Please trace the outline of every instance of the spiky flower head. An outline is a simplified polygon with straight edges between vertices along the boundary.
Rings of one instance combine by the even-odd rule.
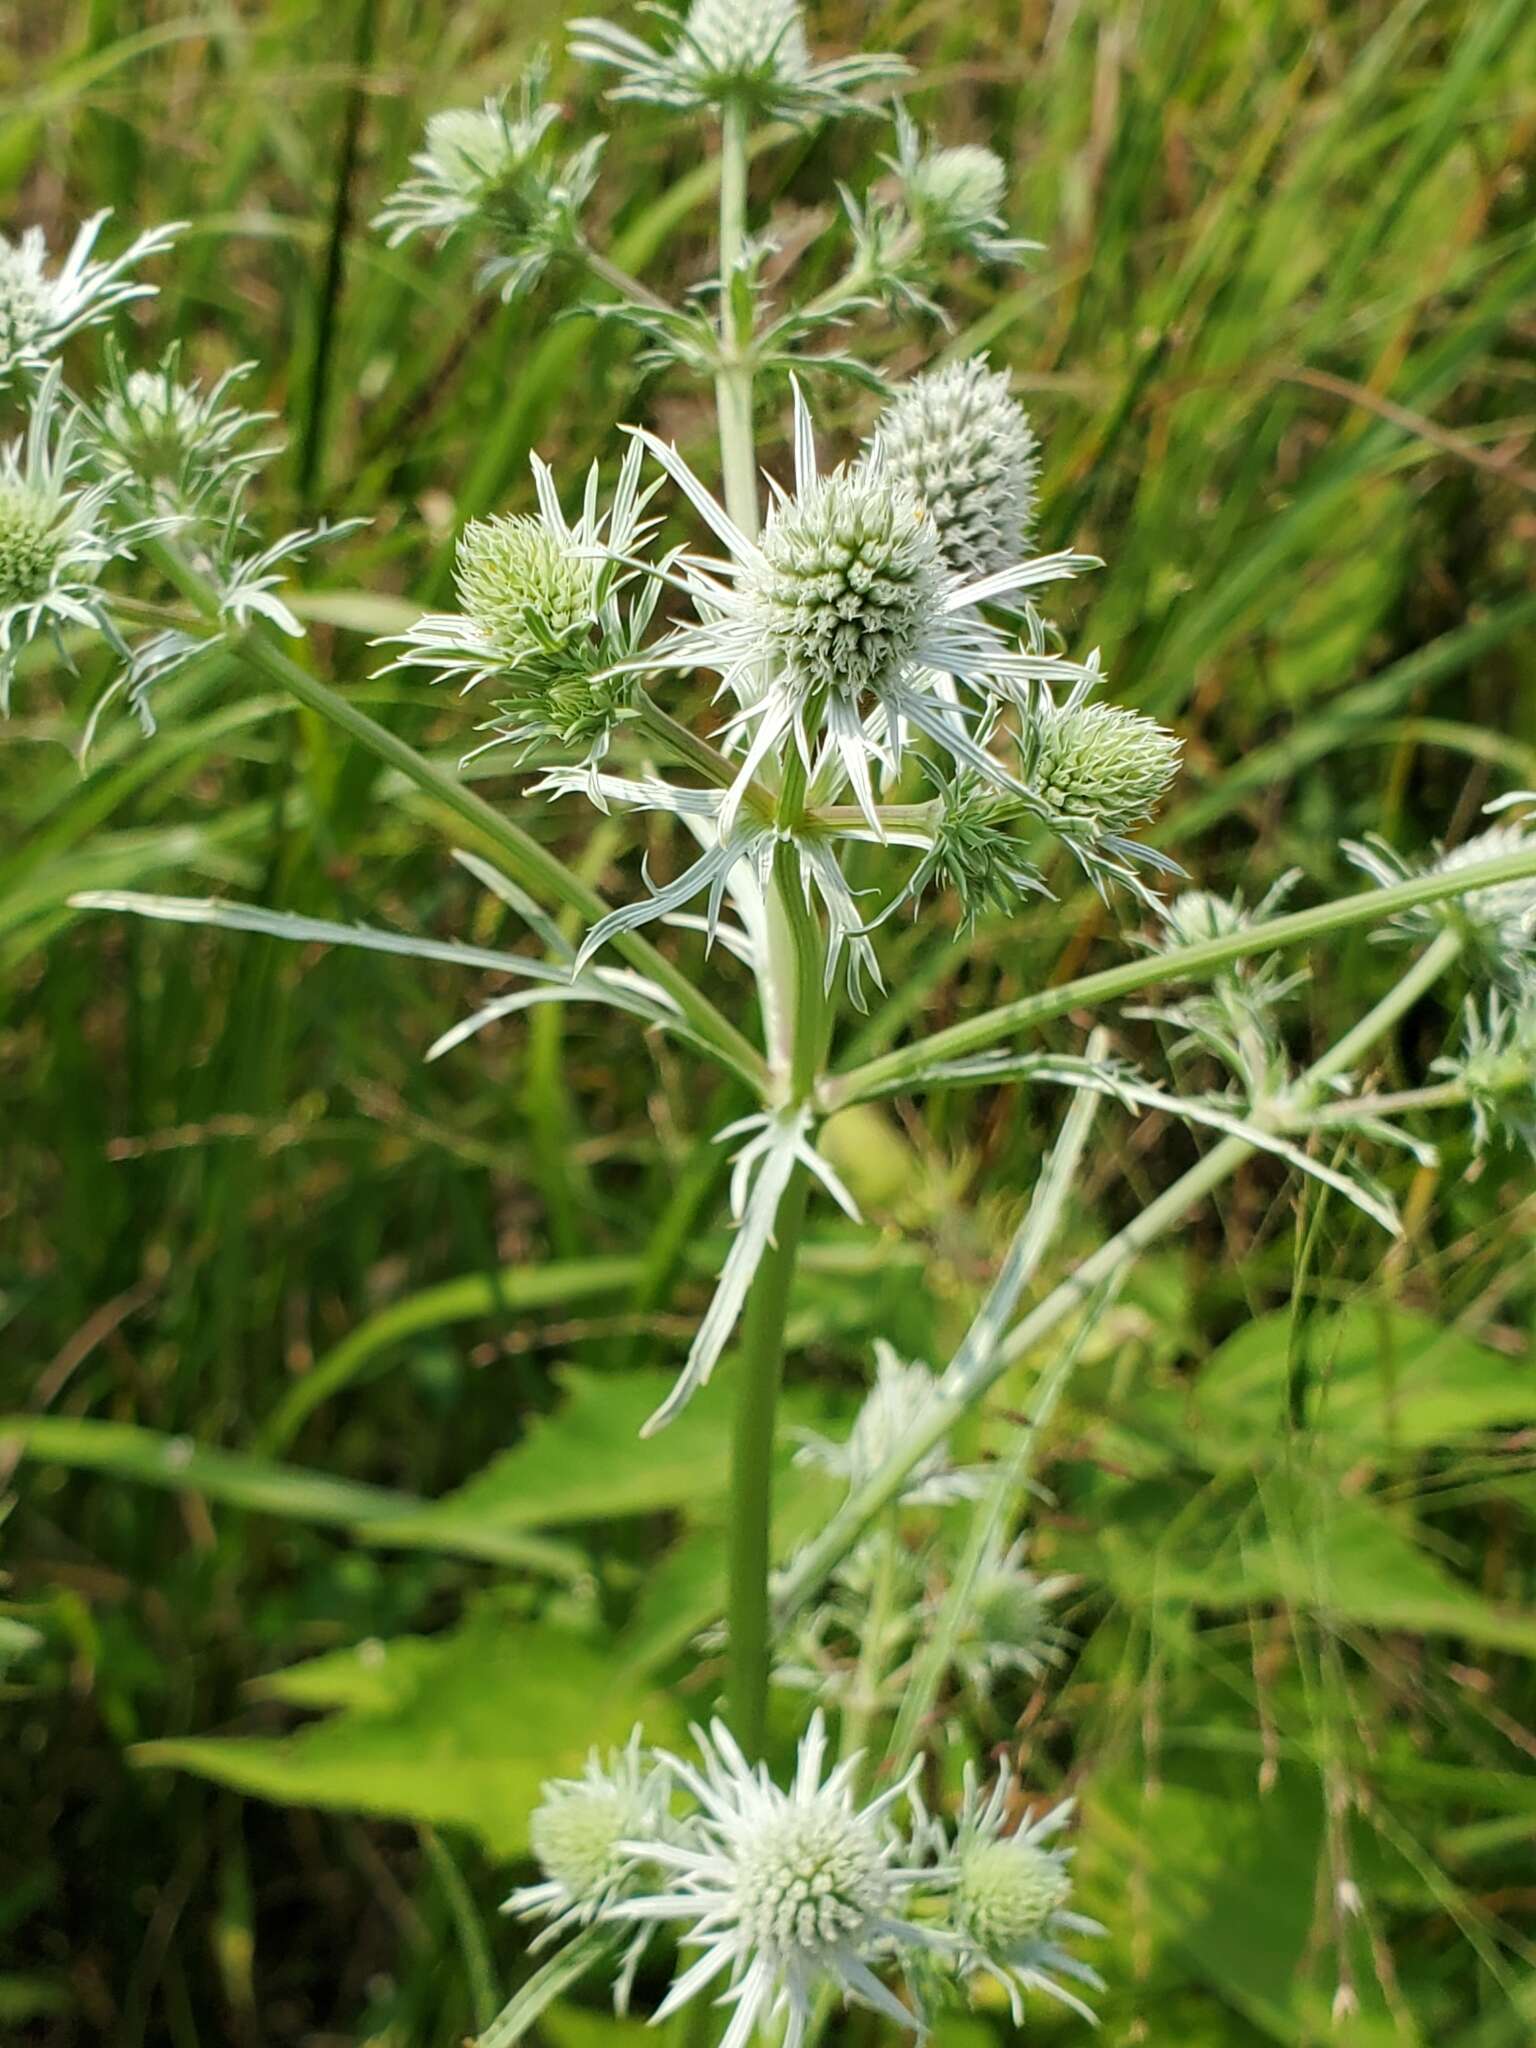
[[[993,1978],[1007,1992],[1015,2023],[1023,2025],[1025,1991],[1040,1990],[1092,2021],[1093,2011],[1059,1980],[1065,1977],[1099,1990],[1103,1980],[1061,1946],[1065,1934],[1098,1935],[1105,1932],[1099,1923],[1069,1910],[1071,1850],[1049,1846],[1070,1818],[1074,1803],[1068,1799],[1042,1814],[1015,1824],[1020,1802],[1016,1781],[1006,1772],[984,1798],[973,1766],[967,1765],[962,1803],[952,1841],[941,1823],[925,1820],[918,1832],[918,1844],[934,1858],[948,1888],[951,1921],[958,1946],[953,1965],[962,1977],[981,1972]]]
[[[1006,373],[989,371],[981,358],[970,358],[949,367],[921,375],[902,391],[880,419],[875,438],[888,474],[915,494],[934,524],[944,562],[953,573],[970,579],[985,576],[1018,560],[1033,521],[1039,447],[1023,410],[1010,395]]]
[[[1071,1894],[1071,1880],[1060,1855],[1031,1842],[1013,1838],[977,1844],[961,1857],[954,1897],[955,1924],[979,1950],[1003,1953],[1037,1939]]]
[[[78,626],[99,633],[125,658],[128,652],[98,581],[104,565],[127,551],[141,529],[112,519],[115,483],[79,484],[79,417],[61,401],[58,367],[51,366],[34,395],[26,434],[0,450],[0,715],[8,711],[11,680],[22,648],[41,634]]]
[[[914,172],[909,190],[920,211],[942,232],[963,235],[991,221],[998,214],[1006,192],[1006,171],[1000,159],[990,150],[973,144],[941,149],[921,159]]]
[[[543,1874],[540,1882],[514,1891],[504,1903],[503,1911],[546,1923],[533,1945],[536,1950],[599,1919],[621,1899],[639,1890],[647,1877],[646,1857],[634,1844],[668,1839],[674,1831],[670,1815],[670,1779],[665,1766],[643,1747],[638,1727],[623,1750],[590,1753],[580,1779],[547,1781],[529,1824],[530,1842]],[[615,1990],[615,2008],[624,2011],[638,1962],[652,1930],[643,1926],[626,1952]]]
[[[798,123],[865,110],[853,95],[862,87],[902,76],[907,68],[899,58],[866,52],[826,62],[816,60],[808,46],[801,0],[693,0],[686,12],[661,6],[651,9],[664,23],[665,45],[658,51],[605,18],[586,18],[573,22],[572,54],[616,69],[622,77],[609,96],[691,111],[736,104],[762,119],[782,119]]]
[[[1509,1001],[1496,990],[1490,991],[1484,1005],[1469,995],[1463,1013],[1460,1047],[1432,1062],[1433,1069],[1464,1085],[1471,1108],[1474,1148],[1482,1153],[1497,1136],[1522,1144],[1536,1156],[1536,985],[1526,985]]]
[[[880,690],[910,665],[935,617],[942,592],[942,565],[934,529],[911,492],[878,474],[839,469],[773,510],[763,533],[761,566],[747,586],[759,606],[764,645],[791,689],[805,701],[836,694],[851,703]]]
[[[1126,836],[1131,829],[1149,818],[1176,775],[1180,745],[1175,736],[1147,717],[1115,704],[1089,701],[1095,677],[1076,683],[1065,700],[1057,701],[1046,689],[1037,692],[1022,724],[1020,771],[1031,809],[1063,839],[1101,890],[1112,879],[1148,895],[1133,868],[1136,861],[1178,874],[1175,862]]]
[[[1085,691],[1061,706],[1044,702],[1029,721],[1024,737],[1024,781],[1058,827],[1088,835],[1119,834],[1148,819],[1174,779],[1180,746],[1174,735],[1142,715],[1116,704],[1087,701]]]
[[[1025,1564],[1026,1544],[1022,1538],[1004,1552],[992,1548],[982,1561],[970,1591],[955,1647],[955,1663],[980,1694],[987,1695],[999,1676],[1017,1670],[1038,1681],[1048,1668],[1061,1664],[1073,1637],[1055,1619],[1051,1607],[1072,1582],[1063,1576],[1039,1577]]]
[[[1507,988],[1520,990],[1536,968],[1536,876],[1479,888],[1400,911],[1392,916],[1380,936],[1420,941],[1446,929],[1458,932],[1480,970]],[[1379,839],[1342,844],[1345,855],[1382,887],[1427,874],[1451,876],[1500,856],[1536,851],[1536,835],[1526,819],[1496,825],[1425,862],[1404,859]]]
[[[578,554],[565,537],[550,530],[537,516],[513,515],[470,521],[459,538],[456,554],[455,582],[464,613],[479,629],[489,650],[511,667],[553,642],[560,643],[592,623],[597,563]]]
[[[694,0],[687,13],[678,59],[685,62],[691,57],[697,62],[701,90],[709,85],[718,91],[761,84],[793,86],[804,80],[812,63],[800,0]]]
[[[141,234],[117,257],[108,261],[92,260],[91,253],[108,213],[103,211],[80,226],[70,250],[56,270],[49,267],[46,243],[40,228],[28,228],[15,241],[0,234],[0,385],[16,370],[41,370],[75,332],[104,320],[117,306],[152,293],[155,287],[131,280],[126,273],[148,256],[165,248],[180,229],[176,223]]]
[[[932,1412],[938,1395],[938,1379],[924,1363],[903,1360],[887,1341],[875,1340],[876,1377],[843,1443],[806,1432],[796,1462],[816,1465],[840,1477],[852,1491],[883,1468],[913,1430],[921,1426]],[[941,1440],[910,1469],[899,1496],[912,1504],[940,1504],[975,1496],[980,1488],[979,1475],[950,1466],[946,1445]]]
[[[903,108],[896,109],[896,152],[883,160],[896,178],[901,208],[916,230],[923,249],[937,257],[960,252],[988,262],[1011,262],[1041,245],[1009,236],[1002,212],[1007,186],[1006,167],[993,151],[977,145],[931,147]]]
[[[147,467],[156,471],[175,467],[196,430],[199,416],[198,394],[190,387],[158,372],[138,370],[128,374],[122,394],[111,396],[103,407],[103,422],[111,440],[138,456]]]
[[[106,388],[90,418],[98,460],[107,470],[121,474],[132,495],[147,492],[158,510],[187,519],[200,514],[230,527],[245,480],[276,451],[252,438],[272,417],[228,402],[230,392],[254,366],[239,364],[208,384],[182,379],[179,352],[174,346],[155,370],[130,370],[120,351],[109,345]]]
[[[887,1818],[890,1807],[908,1793],[909,1779],[862,1807],[853,1789],[857,1759],[842,1762],[822,1783],[827,1731],[819,1711],[800,1744],[794,1779],[786,1790],[774,1784],[764,1765],[750,1765],[723,1723],[695,1732],[701,1767],[670,1759],[673,1772],[700,1807],[683,1842],[646,1845],[674,1879],[666,1895],[623,1900],[608,1915],[613,1920],[677,1921],[703,1953],[675,1982],[655,2017],[659,2022],[725,1974],[728,1982],[720,2002],[735,2008],[721,2048],[743,2048],[758,2030],[784,2015],[783,2048],[800,2048],[820,1989],[835,1988],[912,2030],[921,2023],[874,1974],[871,1964],[931,1938],[898,1914],[913,1874],[897,1866],[898,1839]]]
[[[567,156],[560,153],[555,139],[562,117],[558,106],[544,99],[549,64],[541,53],[525,70],[515,108],[502,94],[485,99],[481,107],[444,109],[427,120],[422,149],[411,157],[413,173],[388,199],[373,221],[393,247],[422,232],[443,244],[470,226],[481,230],[493,251],[478,273],[480,283],[509,299],[530,286],[554,258],[581,246],[581,214],[595,182],[604,139],[595,137]]]
[[[459,680],[465,691],[487,683],[498,691],[494,744],[552,740],[601,754],[613,722],[623,714],[633,689],[634,655],[652,616],[659,584],[648,581],[627,607],[620,598],[633,573],[624,564],[653,528],[641,515],[647,495],[639,485],[641,450],[634,445],[622,466],[611,507],[599,508],[597,466],[590,472],[579,516],[566,519],[548,466],[533,458],[539,509],[537,515],[501,515],[467,524],[456,550],[457,613],[427,614],[401,639],[406,651],[392,666],[420,665]]]

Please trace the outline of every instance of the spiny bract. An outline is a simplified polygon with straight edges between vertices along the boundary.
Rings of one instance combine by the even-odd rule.
[[[954,574],[972,580],[1008,566],[1018,559],[1035,511],[1039,445],[1023,410],[1010,395],[1006,373],[991,373],[980,358],[974,358],[919,377],[900,394],[879,422],[876,439],[888,474],[917,494],[933,521],[946,564]]]
[[[939,603],[943,568],[933,528],[910,492],[866,471],[840,471],[812,483],[801,495],[778,506],[769,519],[762,542],[762,566],[750,578],[767,646],[795,693],[807,698],[835,690],[853,701],[895,677],[912,658]]]

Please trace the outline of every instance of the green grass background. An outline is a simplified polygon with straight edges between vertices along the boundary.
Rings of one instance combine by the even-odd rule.
[[[228,668],[168,688],[155,741],[112,726],[81,775],[68,752],[96,680],[31,665],[0,758],[0,1313],[8,1410],[0,1791],[0,2035],[21,2042],[179,2048],[449,2048],[523,1969],[524,1940],[492,1911],[516,1872],[531,1788],[644,1709],[672,1728],[724,1516],[720,1412],[671,1449],[634,1452],[628,1426],[678,1359],[720,1232],[717,1126],[736,1106],[611,1020],[543,1011],[427,1068],[420,1053],[467,998],[446,969],[78,915],[73,890],[118,885],[207,893],[493,941],[512,927],[448,855],[439,820],[326,729]],[[1020,275],[956,280],[956,337],[873,323],[863,345],[895,374],[951,345],[1008,363],[1046,443],[1043,543],[1089,546],[1110,566],[1075,595],[1074,640],[1103,646],[1116,694],[1179,726],[1188,766],[1160,833],[1202,881],[1258,894],[1294,866],[1303,900],[1351,886],[1337,840],[1375,828],[1406,848],[1471,831],[1489,794],[1536,781],[1534,19],[1520,0],[922,1],[817,11],[828,41],[894,42],[924,65],[919,114],[1009,160],[1014,224],[1048,246]],[[1408,2042],[1515,2048],[1536,2034],[1536,1724],[1531,1163],[1450,1137],[1440,1169],[1390,1167],[1409,1225],[1396,1248],[1258,1168],[1138,1274],[1054,1431],[1038,1555],[1080,1576],[1071,1674],[961,1728],[963,1745],[1018,1739],[1032,1780],[1083,1796],[1083,1893],[1108,1926],[1104,2039],[1167,2048]],[[498,88],[561,10],[523,0],[0,1],[0,193],[9,225],[192,223],[140,327],[210,371],[244,358],[289,438],[262,505],[274,531],[321,512],[371,520],[310,578],[313,659],[404,731],[456,758],[467,719],[414,677],[370,684],[368,637],[441,593],[455,519],[527,502],[531,447],[571,475],[642,415],[709,460],[704,409],[546,291],[512,310],[473,300],[468,259],[386,251],[366,227],[433,109]],[[861,1119],[840,1141],[872,1223],[818,1226],[796,1312],[795,1401],[845,1404],[876,1334],[942,1356],[1005,1241],[1059,1106],[1000,1090]],[[951,1020],[1124,945],[1072,889],[1026,931],[990,927],[964,949],[941,914],[892,939],[894,1004],[865,1034]],[[710,164],[700,132],[629,113],[609,151],[602,224],[631,267],[669,289],[697,278],[709,247]],[[826,261],[802,230],[870,143],[852,127],[764,158],[756,181],[809,292]],[[1072,1238],[1080,1249],[1188,1161],[1185,1135],[1108,1116]],[[1326,1043],[1393,973],[1392,956],[1353,936],[1318,957],[1295,1021],[1297,1052]],[[495,793],[613,890],[636,886],[632,841],[525,800],[497,770]],[[546,2023],[552,2048],[623,2048],[594,1991]],[[1450,1026],[1427,1004],[1388,1065],[1420,1071]],[[939,2023],[944,2048],[983,2048],[1009,2029],[991,2016]],[[830,390],[828,434],[852,444],[868,402]],[[594,83],[562,65],[556,82],[582,116]],[[405,1525],[481,1473],[462,1505]]]

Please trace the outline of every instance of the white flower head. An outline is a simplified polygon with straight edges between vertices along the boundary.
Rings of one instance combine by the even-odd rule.
[[[1005,166],[995,153],[976,144],[931,148],[903,107],[896,110],[897,154],[884,160],[895,175],[905,212],[916,228],[925,247],[938,254],[956,251],[986,262],[1010,263],[1042,245],[1009,235],[1002,212],[1008,182]]]
[[[422,149],[411,157],[412,173],[384,204],[373,221],[394,248],[420,232],[442,245],[470,226],[482,230],[495,251],[479,271],[479,283],[509,299],[530,286],[553,258],[581,246],[581,214],[595,183],[604,139],[595,138],[563,157],[553,139],[562,117],[558,106],[543,99],[548,67],[542,55],[526,67],[515,111],[503,94],[487,98],[479,108],[449,108],[432,115],[426,125]]]
[[[1397,911],[1379,936],[1418,941],[1448,928],[1460,932],[1477,964],[1494,979],[1517,990],[1536,970],[1536,877],[1528,877]],[[1375,836],[1363,843],[1343,842],[1345,857],[1383,887],[1420,875],[1453,874],[1484,861],[1536,847],[1536,835],[1525,820],[1496,825],[1427,861],[1407,861]]]
[[[102,634],[124,659],[128,652],[98,580],[103,567],[127,551],[144,526],[121,527],[111,517],[116,488],[114,482],[80,483],[79,416],[61,409],[57,365],[49,369],[32,400],[27,433],[0,450],[0,715],[8,711],[11,681],[21,649],[45,631],[57,635],[72,625]]]
[[[537,1950],[600,1919],[620,1900],[638,1890],[644,1882],[646,1857],[637,1845],[670,1839],[670,1776],[666,1766],[643,1748],[638,1727],[623,1750],[590,1754],[580,1779],[548,1781],[530,1820],[530,1841],[543,1873],[541,1882],[513,1891],[502,1911],[546,1923],[532,1945]],[[615,2009],[625,2010],[635,1971],[653,1928],[644,1924],[626,1950],[615,1989]]]
[[[922,2023],[876,1975],[872,1964],[934,1941],[932,1935],[901,1916],[902,1899],[917,1875],[898,1862],[903,1846],[888,1813],[909,1791],[906,1779],[863,1807],[855,1796],[856,1757],[839,1764],[823,1782],[827,1737],[819,1711],[800,1743],[794,1778],[786,1790],[774,1784],[764,1765],[750,1765],[722,1722],[694,1732],[701,1766],[669,1759],[675,1778],[697,1799],[698,1809],[680,1842],[640,1841],[633,1846],[674,1875],[671,1891],[622,1900],[610,1910],[609,1919],[678,1922],[684,1944],[702,1949],[702,1955],[677,1977],[655,2017],[661,2020],[725,1977],[721,2003],[735,2008],[721,2048],[739,2048],[782,2015],[782,2048],[800,2048],[820,1989],[829,1986],[915,2032]]]
[[[1037,1681],[1063,1661],[1073,1636],[1052,1617],[1051,1606],[1073,1583],[1066,1576],[1036,1576],[1025,1564],[1027,1545],[1022,1537],[1000,1555],[996,1550],[983,1559],[970,1594],[955,1648],[955,1664],[980,1694],[987,1695],[1000,1677],[1015,1670]]]
[[[1049,1846],[1072,1816],[1071,1799],[1014,1827],[1019,1787],[1007,1772],[983,1798],[974,1766],[967,1765],[961,1808],[952,1840],[941,1823],[924,1818],[917,1833],[918,1844],[936,1859],[936,1880],[948,1890],[951,1925],[959,1945],[953,1966],[961,1977],[980,1972],[992,1977],[1007,1993],[1015,2025],[1024,2024],[1024,1994],[1031,1989],[1043,1992],[1093,2022],[1093,2011],[1061,1978],[1102,1991],[1102,1978],[1061,1946],[1064,1935],[1102,1935],[1100,1923],[1069,1910],[1071,1850]]]
[[[573,22],[572,54],[619,71],[620,79],[609,97],[692,111],[739,103],[758,118],[805,123],[835,115],[868,110],[854,95],[859,89],[904,76],[908,66],[895,56],[860,52],[838,60],[816,61],[808,46],[801,0],[693,0],[685,13],[657,5],[650,10],[664,23],[665,45],[660,51],[604,18],[584,18]]]
[[[921,375],[899,392],[878,423],[875,438],[887,475],[912,490],[931,520],[945,564],[956,575],[974,579],[1005,568],[1019,558],[1034,518],[1039,445],[1022,409],[1010,395],[1006,373],[989,371],[981,358],[973,358]]]
[[[1022,795],[1022,789],[970,730],[978,713],[961,708],[954,686],[962,684],[980,698],[983,718],[1002,697],[1018,701],[1039,680],[1085,676],[1084,668],[1015,644],[977,610],[984,601],[1075,574],[1090,558],[1065,554],[1014,564],[978,581],[966,582],[946,570],[933,526],[913,492],[886,473],[877,453],[854,468],[819,475],[809,414],[795,387],[795,491],[778,491],[759,543],[746,537],[672,449],[645,432],[639,435],[725,546],[727,560],[681,556],[682,581],[698,616],[649,649],[636,667],[713,670],[738,701],[726,732],[751,734],[723,821],[726,829],[759,764],[792,740],[821,796],[830,778],[846,780],[873,832],[883,837],[874,808],[872,765],[895,773],[909,727],[923,734],[954,762]]]
[[[938,1380],[925,1364],[903,1360],[887,1341],[875,1341],[876,1377],[845,1440],[840,1444],[806,1431],[795,1462],[819,1466],[845,1481],[851,1492],[884,1467],[890,1456],[924,1420],[938,1395]],[[900,1499],[914,1505],[940,1505],[977,1496],[982,1486],[981,1474],[952,1467],[945,1444],[939,1443],[912,1468],[902,1486]]]
[[[148,495],[158,510],[191,518],[229,511],[252,473],[277,450],[271,445],[261,445],[250,438],[274,417],[270,412],[252,413],[229,401],[230,392],[255,366],[239,364],[208,384],[181,378],[179,351],[173,347],[154,370],[129,370],[119,350],[108,349],[108,386],[89,417],[102,464]]]
[[[55,270],[49,267],[46,241],[40,228],[27,228],[15,241],[0,234],[0,385],[16,370],[43,370],[73,333],[99,323],[125,302],[153,294],[155,287],[127,275],[136,264],[168,247],[182,224],[172,224],[143,233],[111,261],[93,260],[91,253],[109,212],[103,211],[81,224],[69,252]]]

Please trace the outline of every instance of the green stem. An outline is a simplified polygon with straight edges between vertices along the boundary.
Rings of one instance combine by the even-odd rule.
[[[772,1639],[769,1587],[773,1462],[777,1408],[784,1352],[784,1331],[808,1192],[805,1168],[797,1167],[779,1205],[774,1242],[760,1265],[745,1309],[733,1443],[728,1612],[729,1663],[727,1705],[732,1730],[749,1759],[761,1754],[765,1732]]]
[[[1229,1136],[1153,1201],[1136,1218],[1077,1267],[999,1343],[972,1345],[969,1338],[943,1377],[937,1394],[919,1423],[896,1444],[881,1468],[852,1492],[821,1533],[801,1552],[782,1590],[777,1613],[781,1624],[792,1617],[898,1492],[908,1472],[946,1438],[962,1414],[985,1395],[1011,1364],[1039,1345],[1101,1288],[1114,1282],[1149,1243],[1183,1221],[1192,1207],[1228,1179],[1256,1150],[1243,1139]],[[1257,1105],[1251,1120],[1275,1128],[1325,1098],[1328,1081],[1350,1070],[1453,963],[1462,945],[1458,934],[1442,932],[1394,986],[1272,1106]]]
[[[1091,1008],[1156,983],[1203,977],[1228,964],[1364,924],[1384,925],[1397,912],[1536,876],[1536,844],[1518,851],[1349,896],[1313,908],[1253,924],[1230,935],[1153,954],[1005,1004],[836,1076],[822,1087],[819,1100],[825,1111],[897,1089],[927,1066],[980,1050],[1027,1026],[1035,1026],[1079,1008]]]
[[[752,334],[742,331],[735,300],[735,275],[746,245],[749,146],[747,109],[739,99],[728,99],[722,114],[720,193],[719,280],[719,335],[722,365],[715,379],[725,505],[731,517],[750,539],[758,534],[759,512],[753,425],[753,381],[750,352]]]

